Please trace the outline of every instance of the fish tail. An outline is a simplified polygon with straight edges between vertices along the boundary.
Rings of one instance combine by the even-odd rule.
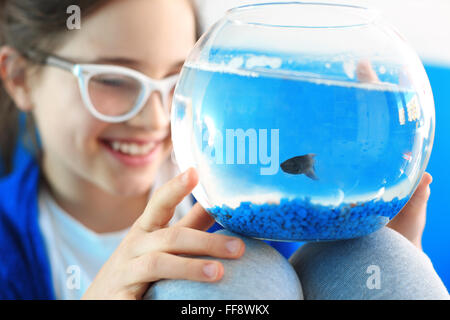
[[[316,174],[314,169],[312,168],[310,169],[309,170],[305,172],[305,175],[313,180],[319,180],[319,179]]]

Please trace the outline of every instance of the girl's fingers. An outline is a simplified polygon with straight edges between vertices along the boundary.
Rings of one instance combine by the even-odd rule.
[[[190,168],[183,173],[172,179],[160,188],[156,190],[152,197],[149,201],[143,213],[136,222],[137,225],[144,230],[149,232],[160,228],[166,226],[172,217],[176,206],[189,194],[198,182],[198,176],[194,168]]]
[[[362,82],[375,83],[379,82],[379,79],[377,75],[370,62],[370,61],[366,60],[362,60],[360,61],[359,61],[356,69],[356,73],[358,81]]]
[[[421,241],[426,221],[426,215],[427,203],[430,193],[430,189],[429,185],[432,181],[432,178],[430,174],[425,172],[416,190],[403,209],[389,222],[387,226],[395,230],[411,241],[415,245],[419,248],[421,248]]]
[[[213,225],[215,221],[213,217],[207,213],[203,207],[198,203],[196,203],[187,215],[186,215],[173,226],[178,227],[186,227],[199,230],[207,230]]]
[[[406,224],[413,224],[415,217],[425,215],[426,211],[427,202],[430,194],[430,185],[432,181],[432,177],[429,173],[425,172],[422,177],[420,182],[415,191],[407,203],[402,209],[394,218],[390,223],[391,224],[397,221]]]
[[[203,259],[198,259],[186,257],[182,257],[161,252],[152,252],[132,260],[131,265],[131,272],[128,273],[130,277],[130,283],[135,284],[153,282],[162,279],[182,279],[205,282],[211,282],[219,280],[223,275],[224,271],[223,266],[220,262]]]
[[[241,239],[214,233],[209,233],[202,231],[184,227],[171,227],[157,230],[144,236],[137,245],[135,256],[145,255],[149,252],[165,252],[173,254],[178,254],[199,255],[231,259],[241,257],[245,250],[245,244]]]
[[[422,177],[420,182],[417,188],[412,196],[403,210],[410,211],[412,210],[415,211],[419,210],[425,206],[426,206],[428,200],[430,195],[430,190],[429,185],[430,185],[432,181],[432,177],[429,173],[425,172]]]

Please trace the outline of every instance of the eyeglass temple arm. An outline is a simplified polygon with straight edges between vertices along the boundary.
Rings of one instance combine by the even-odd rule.
[[[64,59],[54,56],[48,56],[46,59],[46,64],[52,66],[60,68],[68,71],[71,72],[73,71],[76,64]]]

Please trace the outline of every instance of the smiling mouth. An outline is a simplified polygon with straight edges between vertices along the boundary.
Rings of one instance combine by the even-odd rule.
[[[108,148],[111,151],[115,153],[130,157],[136,157],[134,158],[144,157],[150,154],[162,144],[164,143],[165,139],[159,140],[152,140],[148,141],[140,140],[130,140],[108,139],[100,139],[101,144]]]
[[[142,144],[132,143],[128,143],[116,141],[105,141],[113,150],[121,153],[126,155],[135,156],[140,156],[145,155],[149,153],[156,147],[159,142],[153,141],[146,143]]]

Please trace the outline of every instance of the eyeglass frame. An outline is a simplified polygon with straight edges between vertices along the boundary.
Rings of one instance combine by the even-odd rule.
[[[59,68],[70,72],[78,79],[78,83],[82,99],[85,106],[90,113],[99,120],[110,123],[118,123],[128,121],[137,115],[143,108],[151,95],[155,90],[159,91],[164,108],[167,115],[169,114],[168,110],[169,108],[168,103],[170,90],[176,85],[180,75],[179,73],[160,80],[154,79],[136,70],[121,66],[104,64],[83,64],[73,62],[55,55],[46,54],[45,58],[35,59],[42,64]],[[115,73],[131,77],[138,80],[141,85],[141,91],[134,106],[125,114],[117,116],[113,116],[105,115],[96,110],[90,98],[87,86],[91,77],[106,73]],[[30,52],[27,56],[32,59],[37,54]]]

